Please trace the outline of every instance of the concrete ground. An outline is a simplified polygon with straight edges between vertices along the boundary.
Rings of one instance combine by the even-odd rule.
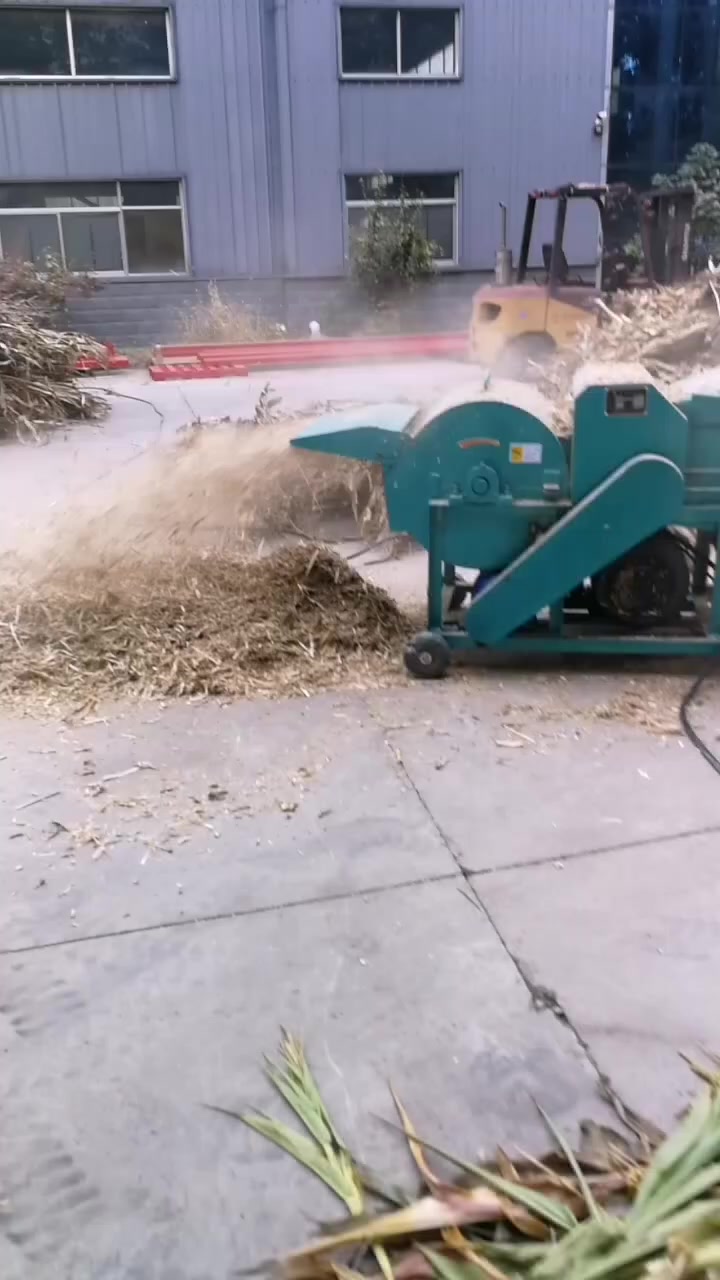
[[[281,1110],[260,1070],[283,1025],[303,1036],[321,1086],[348,1144],[389,1179],[413,1185],[400,1139],[376,1119],[393,1115],[386,1084],[392,1079],[421,1132],[469,1158],[496,1142],[539,1147],[544,1141],[533,1098],[570,1134],[581,1116],[600,1112],[597,1079],[606,1073],[627,1103],[667,1124],[688,1099],[693,1083],[676,1051],[717,1044],[720,781],[681,735],[650,730],[611,715],[618,702],[663,702],[684,688],[688,674],[661,679],[645,669],[547,667],[540,671],[494,668],[454,674],[439,686],[400,680],[396,689],[266,703],[121,705],[81,721],[50,722],[4,715],[1,722],[0,989],[0,1272],[5,1280],[216,1280],[307,1238],[315,1221],[342,1214],[323,1187],[254,1134],[203,1104]],[[97,467],[113,468],[149,441],[151,411],[129,401],[90,448],[79,432],[49,445],[40,458],[45,499],[60,502]],[[36,477],[15,446],[5,448],[0,493],[26,488],[15,516],[41,510]],[[718,698],[710,692],[697,716],[712,746],[716,737]],[[338,401],[362,390],[361,371],[335,371]],[[155,399],[180,420],[175,387],[165,387]],[[220,397],[220,388],[190,383],[187,398]],[[409,385],[386,370],[381,399]],[[142,374],[110,385],[145,395]],[[226,400],[252,391],[226,384]]]

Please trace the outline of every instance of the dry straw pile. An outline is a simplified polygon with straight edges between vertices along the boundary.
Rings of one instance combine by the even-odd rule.
[[[0,698],[76,708],[123,696],[182,697],[303,694],[341,682],[353,687],[381,684],[395,665],[398,649],[409,625],[389,597],[362,579],[345,561],[325,549],[303,545],[280,550],[261,558],[229,553],[152,560],[139,557],[123,563],[121,572],[87,568],[25,584],[13,598],[0,623]]]
[[[16,435],[25,439],[37,439],[40,430],[73,419],[101,418],[106,411],[105,397],[90,390],[73,375],[79,357],[105,358],[105,349],[93,341],[78,334],[58,332],[41,326],[37,320],[37,308],[27,301],[2,298],[0,302],[0,435]]]
[[[307,530],[332,511],[352,511],[365,527],[377,518],[376,491],[370,469],[290,449],[289,440],[303,424],[287,422],[260,427],[225,425],[192,431],[176,448],[158,450],[121,473],[104,500],[93,490],[57,520],[22,554],[5,563],[0,630],[0,698],[71,707],[132,693],[140,696],[279,695],[329,686],[342,680],[351,685],[379,684],[397,669],[398,652],[409,625],[389,598],[365,582],[343,559],[313,544]],[[287,546],[287,536],[302,533],[301,545]]]
[[[575,375],[582,364],[602,362],[643,365],[660,385],[669,386],[679,378],[700,368],[720,363],[720,287],[709,273],[677,287],[615,294],[609,305],[597,300],[598,323],[592,320],[582,327],[577,341],[570,347],[558,352],[540,372],[539,387],[555,406],[555,424],[561,435],[572,431],[572,388]]]

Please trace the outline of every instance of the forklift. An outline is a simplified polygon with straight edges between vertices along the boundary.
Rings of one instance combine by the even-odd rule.
[[[622,288],[652,288],[681,282],[691,275],[691,225],[694,202],[693,187],[658,188],[637,195],[626,185],[568,184],[552,190],[534,190],[528,196],[519,259],[514,281],[509,252],[504,244],[497,258],[510,282],[483,287],[474,296],[470,332],[470,359],[503,376],[521,377],[559,348],[573,344],[579,327],[597,317],[596,299]],[[602,258],[594,281],[588,281],[570,267],[563,248],[570,201],[591,201],[598,211]],[[539,201],[553,201],[556,205],[553,240],[542,245],[542,279],[528,266]],[[609,225],[620,211],[630,214],[629,224],[639,231],[642,262],[639,274],[634,257],[625,250],[607,250]],[[501,204],[505,242],[505,209]]]

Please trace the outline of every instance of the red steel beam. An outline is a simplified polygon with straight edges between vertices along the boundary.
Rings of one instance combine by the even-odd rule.
[[[150,365],[149,370],[150,377],[153,381],[160,382],[179,380],[206,379],[228,377],[237,377],[248,376],[249,370],[246,366],[234,361],[215,361],[195,364],[170,364]]]
[[[367,360],[389,360],[426,358],[441,356],[465,356],[468,344],[467,333],[455,333],[283,341],[227,345],[207,344],[165,346],[157,349],[158,362],[194,358],[205,364],[208,360],[233,359],[255,368],[344,363]]]

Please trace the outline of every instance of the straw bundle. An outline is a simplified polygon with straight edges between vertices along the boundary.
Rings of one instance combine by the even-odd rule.
[[[28,302],[4,299],[0,305],[0,435],[16,434],[23,438],[38,438],[38,425],[53,426],[68,419],[97,418],[106,412],[106,402],[102,396],[84,389],[72,375],[77,361],[82,356],[104,359],[105,349],[90,339],[73,333],[64,333],[42,327],[37,323],[35,308]]]

